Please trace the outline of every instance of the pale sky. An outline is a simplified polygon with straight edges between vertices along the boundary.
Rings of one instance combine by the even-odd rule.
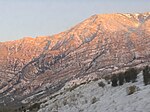
[[[112,13],[129,13],[142,12],[146,12],[150,11],[150,1],[148,0],[0,0],[0,41],[4,41],[20,39],[28,36],[33,37],[47,35],[52,35],[66,30],[72,27],[78,23],[91,16],[95,14]]]

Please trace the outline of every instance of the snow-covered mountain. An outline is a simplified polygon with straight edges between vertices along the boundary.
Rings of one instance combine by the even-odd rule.
[[[5,42],[0,43],[0,105],[3,106],[11,105],[14,106],[20,106],[24,103],[29,103],[36,102],[40,99],[42,99],[58,91],[65,86],[66,83],[70,81],[90,75],[98,78],[127,67],[132,67],[140,65],[143,66],[150,64],[150,13],[128,14],[121,14],[108,14],[94,15],[82,22],[68,30],[64,32],[51,36],[43,36],[35,38],[27,37],[20,40]]]

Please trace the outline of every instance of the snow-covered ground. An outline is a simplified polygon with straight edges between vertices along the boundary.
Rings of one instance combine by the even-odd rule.
[[[37,112],[150,112],[150,85],[144,86],[143,81],[142,73],[141,72],[138,76],[137,82],[133,83],[125,83],[124,85],[115,87],[111,87],[111,84],[107,84],[106,81],[102,80],[104,83],[105,81],[106,85],[103,89],[101,86],[100,88],[98,84],[101,80],[95,81],[93,81],[87,84],[82,85],[71,91],[60,90],[64,92],[63,93],[50,100],[49,100],[41,105],[41,109]],[[136,92],[130,95],[127,94],[127,88],[133,85],[134,85],[139,88],[138,89]]]

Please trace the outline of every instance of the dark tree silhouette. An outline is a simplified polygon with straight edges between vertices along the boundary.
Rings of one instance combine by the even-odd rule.
[[[143,71],[143,80],[145,85],[146,85],[150,84],[150,67],[148,66],[146,66]]]
[[[137,71],[135,68],[132,68],[128,69],[125,73],[125,81],[127,82],[131,82],[129,81],[135,82],[136,81],[138,72]]]
[[[118,76],[119,81],[119,85],[123,85],[124,83],[124,73],[119,73]]]
[[[125,73],[125,80],[126,82],[130,82],[131,80],[130,75],[127,70]]]
[[[114,87],[118,86],[118,76],[117,78],[116,74],[114,74],[111,79],[112,85]]]
[[[138,72],[135,68],[131,68],[129,71],[131,79],[132,82],[136,82]]]

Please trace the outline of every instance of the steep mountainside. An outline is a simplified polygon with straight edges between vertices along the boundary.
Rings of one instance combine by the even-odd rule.
[[[63,87],[67,81],[90,74],[94,73],[99,77],[106,75],[111,72],[118,70],[121,68],[126,67],[133,66],[144,63],[149,63],[150,59],[150,13],[145,13],[141,14],[109,14],[95,15],[87,19],[69,30],[56,35],[33,38],[24,38],[20,40],[13,41],[0,43],[0,103],[6,105],[11,103],[11,101],[13,105],[18,103],[13,103],[14,101],[18,102],[32,95],[38,94],[31,100],[36,100],[39,98],[44,97],[57,91]]]

